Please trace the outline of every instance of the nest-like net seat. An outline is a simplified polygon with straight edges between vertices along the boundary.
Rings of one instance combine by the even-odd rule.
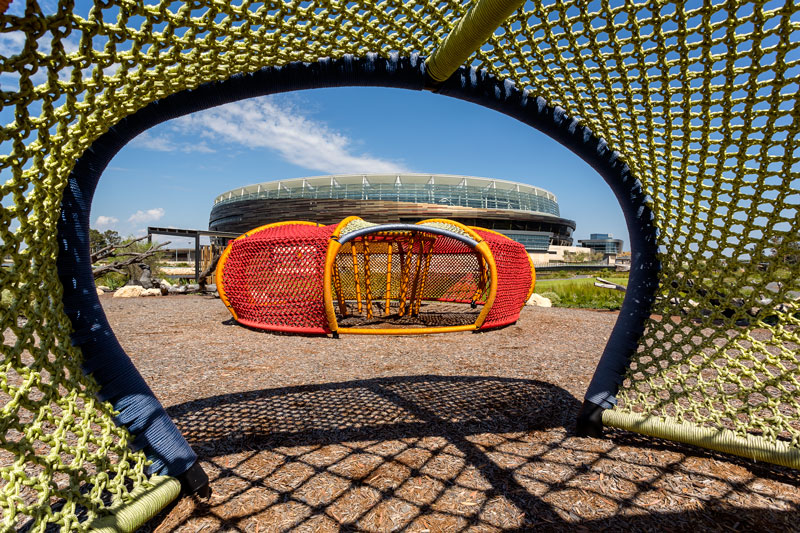
[[[589,389],[578,426],[580,434],[598,434],[604,424],[800,468],[798,325],[800,205],[800,5],[795,0],[710,3],[535,1],[424,2],[392,0],[364,3],[329,1],[253,2],[108,1],[40,3],[30,0],[21,7],[17,0],[0,17],[0,94],[3,122],[0,156],[0,286],[2,293],[0,488],[3,527],[44,531],[49,524],[68,530],[108,527],[131,531],[184,489],[194,491],[205,484],[194,455],[115,339],[96,298],[89,257],[89,212],[94,186],[113,155],[135,135],[160,122],[218,104],[280,91],[349,85],[426,89],[498,110],[549,134],[596,168],[615,193],[627,221],[632,244],[632,270],[625,302]]]
[[[356,217],[349,217],[337,225],[323,226],[308,222],[282,222],[259,227],[231,241],[221,256],[216,272],[217,286],[223,301],[238,322],[251,327],[275,331],[311,334],[344,333],[377,334],[422,334],[487,329],[514,323],[534,289],[535,273],[531,260],[522,245],[501,234],[481,228],[471,228],[450,220],[438,219],[412,224],[373,224]]]

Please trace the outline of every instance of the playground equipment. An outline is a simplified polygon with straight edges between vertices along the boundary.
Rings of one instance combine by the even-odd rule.
[[[293,90],[351,85],[425,89],[492,108],[549,134],[593,166],[614,191],[627,220],[633,250],[631,274],[623,308],[588,390],[578,425],[579,434],[599,435],[604,424],[799,468],[800,460],[799,310],[800,154],[800,2],[707,2],[695,8],[685,3],[478,0],[474,2],[398,0],[351,3],[328,0],[281,3],[126,1],[40,3],[30,0],[22,6],[16,1],[1,18],[0,98],[4,123],[0,156],[0,257],[11,262],[0,270],[3,373],[0,508],[5,529],[31,522],[35,532],[55,523],[66,530],[134,529],[184,491],[202,490],[206,480],[196,458],[115,339],[96,296],[89,258],[89,211],[96,182],[115,153],[146,128],[190,112],[249,97]]]
[[[529,257],[522,245],[499,233],[442,219],[423,221],[417,224],[371,224],[357,217],[349,217],[337,225],[322,226],[309,222],[282,222],[259,227],[230,242],[220,259],[217,269],[217,285],[221,298],[237,321],[248,326],[269,330],[302,333],[406,334],[436,333],[485,329],[506,325],[517,321],[521,309],[534,289],[535,273]],[[425,320],[410,323],[408,319],[425,318],[423,301],[462,304],[453,314],[460,315],[460,324],[424,326]],[[340,327],[339,320],[356,316],[362,316],[372,327]],[[441,318],[442,313],[432,313],[428,318]],[[394,321],[407,327],[389,327]]]

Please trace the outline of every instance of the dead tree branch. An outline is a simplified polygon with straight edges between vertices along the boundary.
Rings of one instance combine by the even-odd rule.
[[[167,241],[150,247],[148,250],[139,253],[129,252],[119,255],[124,256],[129,256],[127,259],[115,261],[111,263],[99,266],[93,269],[93,275],[95,279],[100,277],[107,273],[112,272],[122,273],[122,268],[144,262],[144,260],[162,251],[163,247],[171,242]],[[137,239],[137,241],[133,241],[118,248],[123,248],[142,239]]]
[[[148,237],[145,234],[145,236],[138,238],[123,244],[113,244],[105,247],[99,250],[91,255],[91,261],[93,264],[104,258],[114,255],[115,250],[119,249],[123,249]]]

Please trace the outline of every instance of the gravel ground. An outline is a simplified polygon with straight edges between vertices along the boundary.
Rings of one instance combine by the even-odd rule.
[[[343,336],[339,339],[282,335],[247,329],[235,324],[219,300],[198,295],[117,300],[105,295],[100,299],[119,339],[197,453],[212,481],[211,498],[182,497],[140,531],[404,531],[425,532],[522,530],[619,531],[796,531],[800,497],[798,472],[620,431],[609,431],[603,440],[573,437],[574,421],[582,396],[618,313],[563,309],[526,308],[516,326],[480,334],[463,333],[415,337]]]

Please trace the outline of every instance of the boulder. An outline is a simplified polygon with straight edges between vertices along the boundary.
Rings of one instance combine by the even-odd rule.
[[[533,293],[526,303],[526,305],[536,306],[541,307],[552,307],[552,303],[549,299],[538,294]]]
[[[117,298],[143,297],[148,296],[161,296],[161,288],[151,289],[146,289],[140,286],[133,286],[123,286],[114,293],[114,297]]]
[[[138,297],[142,296],[146,289],[140,286],[136,285],[125,285],[114,292],[113,298],[125,298]]]

